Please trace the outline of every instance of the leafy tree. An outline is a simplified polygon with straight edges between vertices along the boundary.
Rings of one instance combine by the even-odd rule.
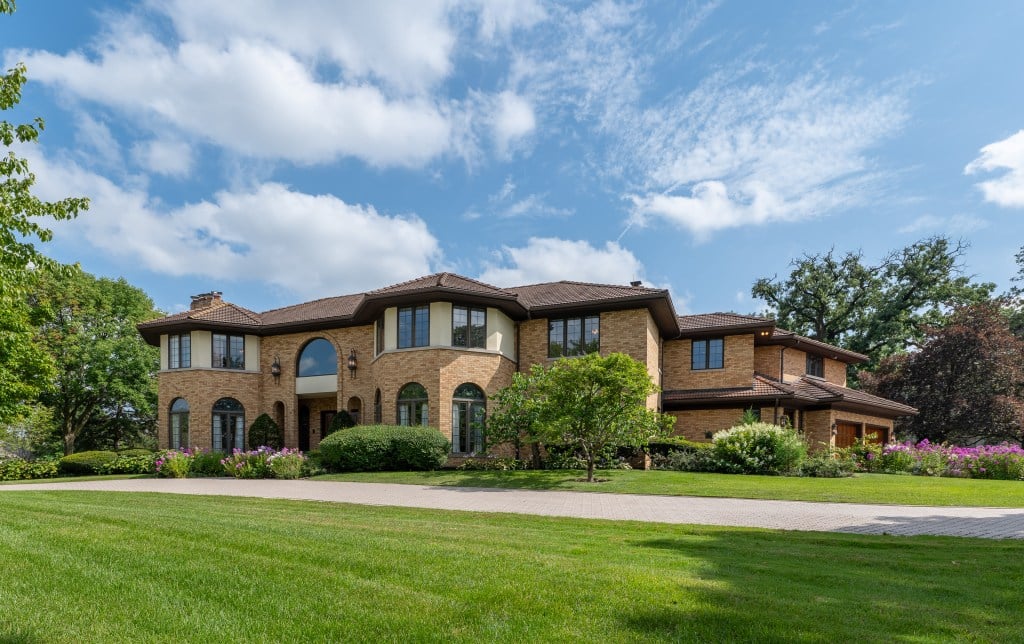
[[[1014,257],[1018,266],[1018,274],[1010,279],[1013,284],[1009,291],[1004,298],[1006,302],[1007,314],[1009,315],[1011,328],[1018,337],[1024,338],[1024,247],[1022,247]]]
[[[926,339],[919,351],[890,357],[882,361],[877,372],[866,376],[864,382],[866,388],[874,393],[915,406],[919,411],[919,415],[899,421],[899,430],[916,438],[937,442],[948,441],[960,444],[988,443],[1007,440],[1019,442],[1024,438],[1024,341],[1013,334],[999,302],[987,302],[956,308],[945,326],[928,328]]]
[[[276,422],[267,414],[263,413],[252,423],[249,433],[249,447],[253,448],[265,446],[280,450],[284,443],[283,436],[283,432]]]
[[[51,366],[33,344],[29,312],[22,298],[30,288],[33,277],[40,272],[65,270],[37,251],[33,241],[48,242],[52,233],[40,223],[41,219],[65,220],[88,208],[88,199],[69,198],[53,202],[44,202],[31,193],[36,177],[30,171],[26,160],[16,155],[12,146],[35,143],[44,127],[44,120],[37,118],[29,123],[13,123],[0,119],[0,139],[7,153],[0,156],[0,422],[8,421],[18,415],[20,405],[38,394],[38,384],[49,375]],[[12,110],[20,101],[22,87],[26,81],[26,67],[18,64],[0,77],[0,111]],[[0,0],[0,14],[12,14],[16,8],[13,0]]]
[[[516,459],[520,459],[523,443],[529,443],[533,446],[534,465],[539,465],[540,453],[537,443],[538,425],[538,408],[533,397],[533,379],[525,374],[517,372],[513,374],[511,384],[498,391],[492,399],[493,409],[487,420],[486,442],[490,445],[512,443]],[[537,378],[541,377],[543,370],[538,364],[533,367]]]
[[[793,262],[793,269],[786,281],[764,278],[757,280],[752,289],[752,295],[767,302],[780,326],[810,337],[868,355],[871,359],[868,368],[872,369],[881,358],[921,344],[927,327],[936,327],[945,317],[950,306],[986,301],[995,287],[990,283],[973,283],[958,264],[967,248],[964,244],[940,236],[924,240],[889,254],[876,266],[865,265],[862,252],[850,252],[838,257],[833,249],[826,253],[807,255]]]
[[[560,359],[547,370],[539,371],[532,376],[540,439],[546,442],[575,446],[580,450],[587,462],[587,481],[592,483],[595,458],[606,446],[639,446],[647,444],[651,439],[667,434],[675,419],[645,408],[647,398],[658,391],[643,364],[624,354],[614,353],[604,357],[593,353],[582,357]]]
[[[56,376],[48,383],[40,397],[41,402],[51,408],[67,454],[73,453],[78,439],[85,430],[102,430],[101,419],[109,421],[121,420],[129,415],[139,418],[151,417],[156,400],[155,375],[159,365],[159,350],[146,344],[136,330],[135,324],[158,316],[148,295],[123,280],[98,279],[84,272],[77,272],[69,276],[51,276],[40,280],[32,296],[39,321],[40,342],[56,366]]]

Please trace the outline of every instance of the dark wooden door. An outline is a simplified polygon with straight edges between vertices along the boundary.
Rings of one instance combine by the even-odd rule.
[[[299,423],[298,434],[299,450],[303,452],[309,451],[310,447],[310,411],[308,407],[304,405],[299,407]]]
[[[859,429],[859,425],[853,423],[841,422],[837,422],[836,427],[836,435],[835,448],[844,448],[853,446],[857,439],[857,434]]]
[[[328,411],[321,411],[321,419],[320,436],[321,440],[327,436],[330,425],[334,418],[337,412],[333,409]]]

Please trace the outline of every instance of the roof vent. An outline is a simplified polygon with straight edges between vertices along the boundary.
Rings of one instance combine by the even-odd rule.
[[[203,309],[208,308],[221,301],[222,292],[217,291],[213,291],[191,296],[191,310]]]
[[[642,285],[642,281],[638,280],[636,280],[630,282],[630,286],[633,287],[639,287]]]

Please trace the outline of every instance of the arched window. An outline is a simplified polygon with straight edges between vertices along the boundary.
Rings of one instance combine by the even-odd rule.
[[[245,445],[244,425],[244,409],[240,402],[232,398],[222,398],[213,405],[212,426],[212,447],[213,451],[230,452],[234,449],[244,449]]]
[[[338,363],[336,350],[331,342],[323,338],[316,338],[305,345],[299,357],[297,372],[299,377],[330,375],[337,374]]]
[[[421,384],[413,382],[404,386],[399,393],[397,408],[397,425],[428,425],[428,395],[426,390]]]
[[[479,387],[471,383],[464,383],[454,390],[452,406],[452,452],[462,454],[474,454],[483,450],[483,443],[486,409],[485,395]]]
[[[169,440],[169,445],[170,449],[188,448],[189,444],[189,406],[186,400],[177,397],[172,403],[170,407],[169,422],[170,433]]]
[[[382,403],[381,392],[378,388],[375,393],[374,406],[374,424],[382,424]]]

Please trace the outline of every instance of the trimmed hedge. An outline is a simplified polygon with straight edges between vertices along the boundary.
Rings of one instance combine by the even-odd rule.
[[[58,461],[54,459],[43,459],[31,461],[15,457],[8,459],[0,459],[0,481],[24,480],[56,477],[58,473]]]
[[[321,463],[330,470],[337,471],[424,470],[434,470],[444,465],[450,449],[450,443],[437,429],[423,426],[404,426],[371,425],[354,427],[347,430],[333,433],[320,442],[319,450]]]
[[[333,418],[327,430],[327,436],[343,429],[347,429],[355,426],[356,422],[349,412],[345,410],[339,410]]]
[[[89,475],[101,473],[103,467],[112,463],[118,458],[117,453],[110,451],[86,451],[65,456],[60,459],[59,468],[62,473],[73,475]]]
[[[248,442],[251,450],[260,447],[269,447],[275,450],[279,450],[283,447],[284,441],[283,431],[273,419],[268,414],[264,413],[257,417],[250,427]]]
[[[141,448],[130,448],[126,449],[120,450],[117,453],[120,458],[122,458],[152,456],[156,453],[152,450]]]

